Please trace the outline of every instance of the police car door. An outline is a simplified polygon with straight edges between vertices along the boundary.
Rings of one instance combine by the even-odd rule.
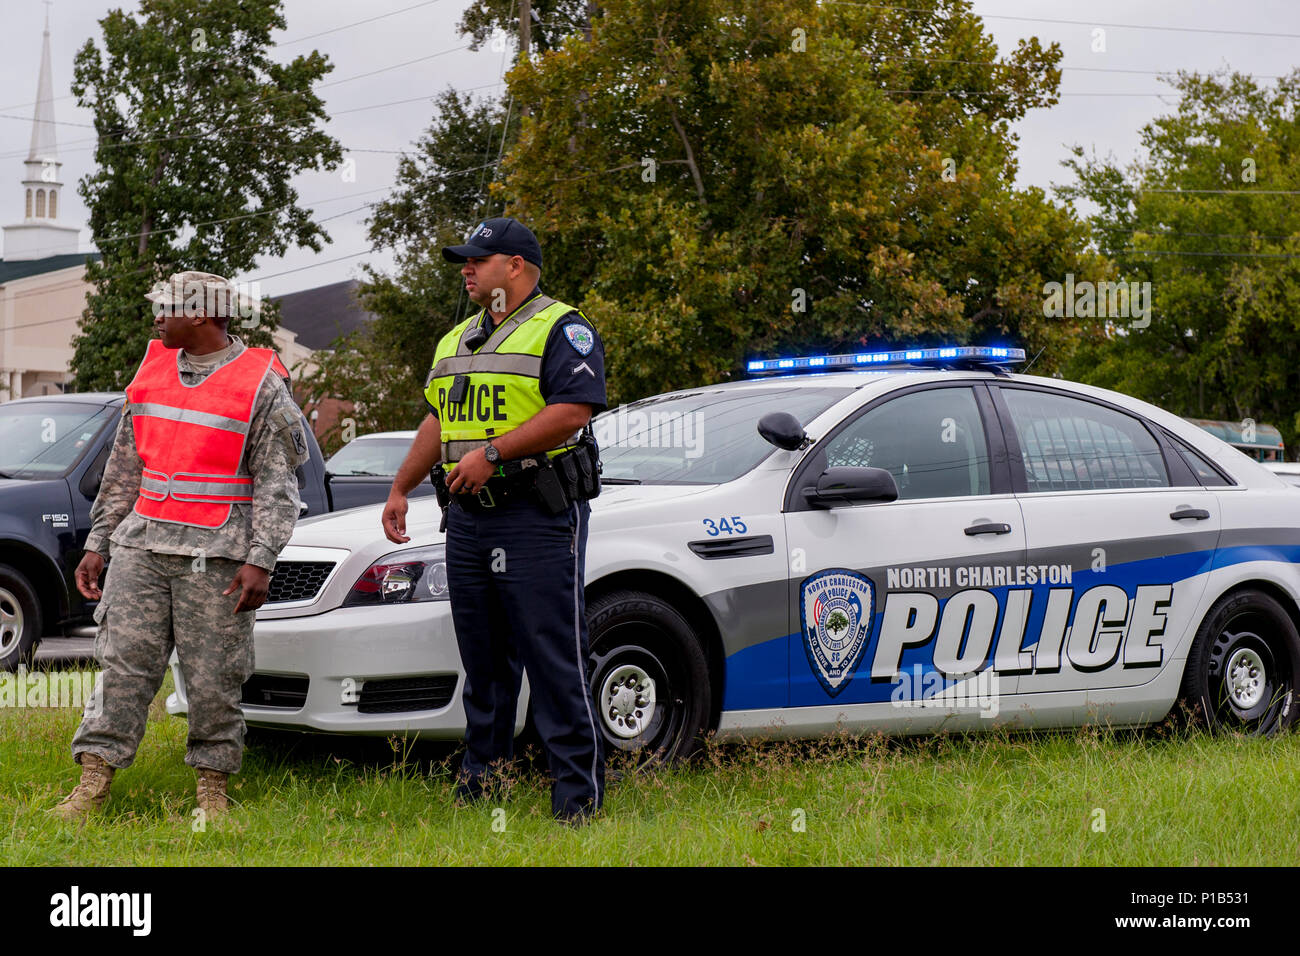
[[[1195,622],[1192,617],[1205,589],[1220,530],[1220,506],[1215,494],[1201,486],[1162,431],[1127,411],[1102,401],[1026,383],[999,383],[993,388],[1012,461],[1012,476],[1025,518],[1029,566],[1037,569],[1019,693],[1088,690],[1088,706],[1111,702],[1102,689],[1145,684],[1170,662],[1173,651]]]
[[[916,731],[951,723],[953,714],[978,710],[978,691],[1010,693],[1015,681],[995,689],[991,666],[1005,639],[1003,607],[1011,569],[1023,564],[1025,539],[1020,509],[1010,489],[1008,462],[989,394],[981,380],[956,381],[909,386],[876,399],[817,441],[792,478],[785,505],[791,573],[790,703],[810,710],[793,720],[810,728],[842,724],[863,728],[907,727]],[[897,501],[853,503],[816,500],[811,493],[826,468],[846,466],[887,468],[898,486]]]

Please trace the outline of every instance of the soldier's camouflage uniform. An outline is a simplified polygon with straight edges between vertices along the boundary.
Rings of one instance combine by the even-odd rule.
[[[161,685],[173,645],[177,652],[190,708],[186,764],[231,773],[240,769],[245,727],[240,705],[241,686],[254,668],[252,632],[256,611],[233,612],[241,591],[221,595],[245,562],[271,571],[295,524],[300,507],[295,469],[308,458],[303,419],[283,380],[269,368],[256,396],[241,468],[253,477],[253,502],[232,504],[229,520],[218,530],[148,519],[135,512],[143,465],[136,448],[129,400],[124,408],[98,495],[92,509],[92,528],[84,547],[110,557],[103,595],[94,615],[99,628],[94,651],[103,671],[71,745],[75,760],[87,752],[98,754],[115,769],[131,765],[144,732],[148,708]],[[243,342],[233,335],[227,354],[208,364],[175,350],[182,383],[192,387],[243,352]]]

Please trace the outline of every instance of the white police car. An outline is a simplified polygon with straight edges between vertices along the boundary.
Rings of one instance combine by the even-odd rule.
[[[640,748],[679,758],[708,730],[726,736],[804,736],[839,729],[901,733],[1010,726],[1138,725],[1161,720],[1180,699],[1203,711],[1212,727],[1270,734],[1292,723],[1300,660],[1300,497],[1264,468],[1194,425],[1143,402],[1087,385],[1007,373],[1019,349],[944,348],[753,362],[751,380],[672,392],[607,412],[594,425],[603,447],[604,491],[592,504],[586,586],[592,645],[592,692],[610,750]],[[379,505],[302,521],[282,556],[256,627],[257,674],[244,691],[249,724],[314,731],[458,738],[462,734],[461,673],[449,608],[437,503],[418,498],[408,514],[409,545],[396,549],[381,532]],[[180,672],[170,711],[186,708]]]

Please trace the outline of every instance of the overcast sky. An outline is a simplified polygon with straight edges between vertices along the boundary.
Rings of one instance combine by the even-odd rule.
[[[465,0],[370,0],[285,0],[288,27],[279,41],[285,59],[314,47],[327,54],[335,68],[321,93],[332,118],[327,127],[355,159],[355,181],[345,181],[341,172],[304,174],[296,182],[302,204],[313,210],[334,241],[320,253],[293,250],[282,259],[260,262],[257,271],[239,278],[261,280],[264,293],[276,295],[358,276],[360,262],[389,266],[388,256],[368,252],[362,204],[383,197],[392,182],[398,152],[409,147],[431,120],[431,96],[449,86],[480,89],[477,94],[496,94],[511,53],[489,49],[471,52],[455,31]],[[1139,127],[1175,104],[1155,72],[1236,68],[1263,78],[1288,72],[1300,61],[1300,4],[1293,0],[976,0],[974,6],[1002,50],[1011,50],[1021,37],[1037,36],[1046,44],[1059,41],[1064,51],[1061,103],[1050,109],[1033,111],[1019,126],[1020,183],[1046,187],[1069,176],[1059,164],[1074,142],[1126,161],[1136,155]],[[0,172],[0,223],[18,222],[23,214],[20,181],[30,136],[45,5],[37,0],[3,0],[5,20],[0,59]],[[93,154],[88,142],[90,114],[77,108],[69,92],[74,52],[91,36],[99,37],[98,19],[115,6],[134,10],[137,4],[97,0],[59,0],[52,6],[51,27],[56,120],[66,188],[60,222],[82,226],[83,249],[89,250],[86,211],[73,187],[90,170]],[[410,65],[342,83],[336,81],[414,60]],[[1093,51],[1097,28],[1104,30],[1104,52]]]

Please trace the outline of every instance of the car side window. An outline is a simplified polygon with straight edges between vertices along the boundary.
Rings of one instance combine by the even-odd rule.
[[[1004,388],[1000,391],[1008,407],[1021,449],[1029,492],[1166,487],[1169,481],[1159,443],[1139,420],[1101,405],[1076,398],[1028,389]]]
[[[825,449],[827,467],[850,466],[883,468],[891,472],[898,487],[900,500],[990,494],[989,454],[978,406],[970,388],[946,387],[914,392],[894,398],[864,413],[828,443]]]
[[[1198,452],[1193,449],[1176,436],[1166,432],[1167,437],[1195,475],[1201,485],[1209,487],[1219,487],[1228,486],[1233,483],[1228,480]]]

